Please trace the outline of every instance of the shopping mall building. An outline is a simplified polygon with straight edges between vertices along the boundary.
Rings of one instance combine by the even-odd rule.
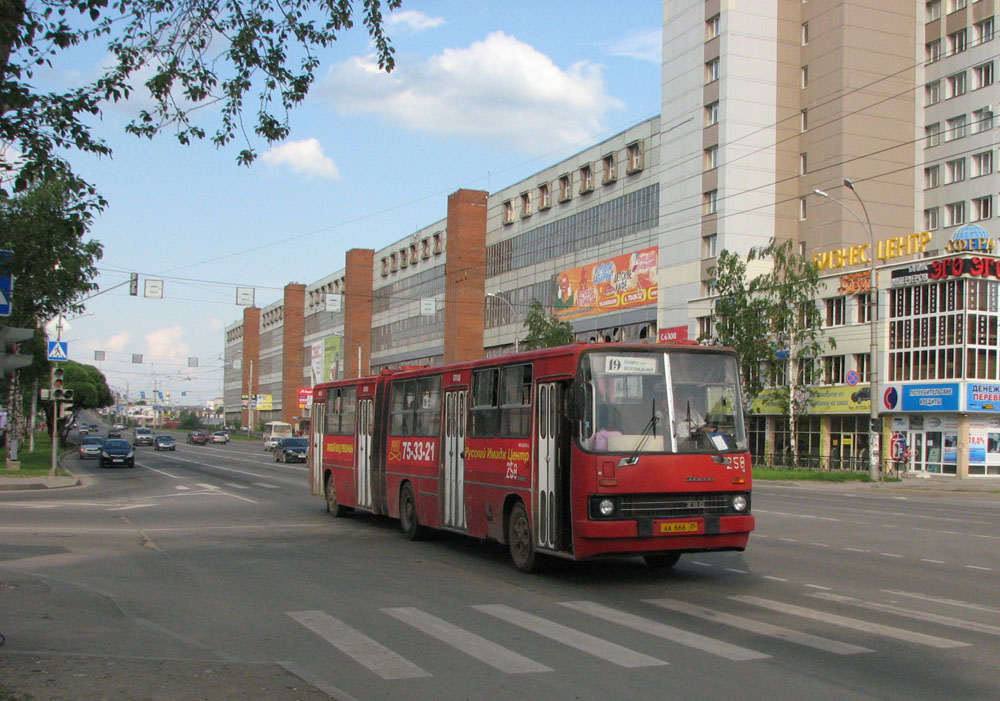
[[[824,333],[835,342],[817,362],[823,381],[810,391],[806,413],[798,421],[796,452],[804,462],[825,467],[866,469],[871,402],[875,401],[887,458],[909,453],[908,469],[922,474],[1000,477],[1000,386],[997,352],[999,263],[992,211],[1000,182],[994,168],[994,0],[887,2],[848,0],[724,2],[719,0],[664,0],[661,114],[496,192],[458,190],[441,204],[446,216],[380,250],[352,249],[336,271],[313,283],[286,285],[283,297],[262,308],[249,305],[225,331],[225,400],[228,423],[308,422],[308,389],[317,381],[405,365],[434,364],[511,352],[518,346],[530,301],[538,300],[554,315],[571,323],[578,340],[663,342],[701,337],[713,327],[711,272],[721,250],[744,255],[753,247],[788,239],[821,270]],[[791,453],[787,417],[764,398],[755,403],[749,422],[757,462],[785,459]],[[875,393],[869,375],[873,336],[878,360]],[[872,324],[873,266],[879,310]],[[762,262],[752,262],[748,276],[763,272]]]

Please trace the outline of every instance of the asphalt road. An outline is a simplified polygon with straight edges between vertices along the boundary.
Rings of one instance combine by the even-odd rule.
[[[382,698],[742,698],[995,698],[1000,650],[1000,500],[994,495],[905,495],[844,487],[806,488],[757,484],[753,504],[758,526],[746,553],[685,555],[672,571],[654,572],[636,558],[567,564],[539,577],[517,573],[500,547],[450,534],[411,544],[399,535],[397,523],[359,513],[334,521],[308,492],[304,465],[276,465],[256,442],[202,447],[179,444],[175,454],[140,447],[136,469],[99,470],[95,462],[72,464],[85,486],[59,490],[0,493],[0,632],[8,638],[0,651],[0,678],[46,698],[75,698],[83,688],[120,698]],[[92,667],[68,681],[64,675],[82,658]],[[78,694],[58,695],[63,681]]]

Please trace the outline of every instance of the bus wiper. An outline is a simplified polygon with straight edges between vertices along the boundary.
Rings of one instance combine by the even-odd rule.
[[[656,426],[658,419],[655,409],[655,399],[651,403],[651,417],[643,429],[641,435],[641,439],[629,457],[620,459],[618,467],[628,466],[637,464],[639,454],[648,441],[651,436],[655,436]]]

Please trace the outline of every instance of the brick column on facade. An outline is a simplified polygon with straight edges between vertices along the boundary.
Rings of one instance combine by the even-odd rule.
[[[351,249],[346,254],[344,300],[344,335],[342,346],[345,378],[358,377],[370,373],[371,337],[373,318],[373,271],[374,249]]]
[[[282,420],[294,426],[298,424],[295,419],[301,412],[298,406],[298,388],[303,382],[303,364],[305,292],[306,288],[304,284],[290,283],[284,287],[282,342]]]
[[[243,349],[241,395],[249,398],[251,403],[259,385],[259,381],[261,312],[260,307],[246,307],[243,313],[243,334],[242,345]],[[241,413],[241,425],[254,429],[250,424],[250,408],[242,408]]]
[[[487,191],[463,190],[455,191],[448,199],[446,233],[447,256],[445,266],[445,302],[443,335],[444,343],[444,362],[449,363],[481,358],[484,353],[483,343],[484,325],[486,260]]]

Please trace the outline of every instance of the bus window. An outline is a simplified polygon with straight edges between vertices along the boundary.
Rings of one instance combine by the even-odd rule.
[[[404,436],[413,435],[414,410],[416,402],[416,380],[410,380],[392,383],[391,418],[390,435],[397,436]]]
[[[529,364],[503,368],[501,388],[502,396],[500,415],[500,435],[504,437],[525,437],[530,435],[531,421],[531,391],[532,369]]]
[[[498,421],[498,390],[499,372],[497,368],[475,371],[472,377],[472,403],[468,433],[469,437],[491,437],[497,435]]]
[[[342,394],[340,422],[340,433],[343,435],[353,435],[355,430],[356,392],[356,388],[352,387],[346,387],[341,390]]]
[[[415,435],[422,436],[437,436],[440,432],[441,400],[440,383],[440,376],[419,379],[417,386],[417,392],[418,402],[416,408]]]

